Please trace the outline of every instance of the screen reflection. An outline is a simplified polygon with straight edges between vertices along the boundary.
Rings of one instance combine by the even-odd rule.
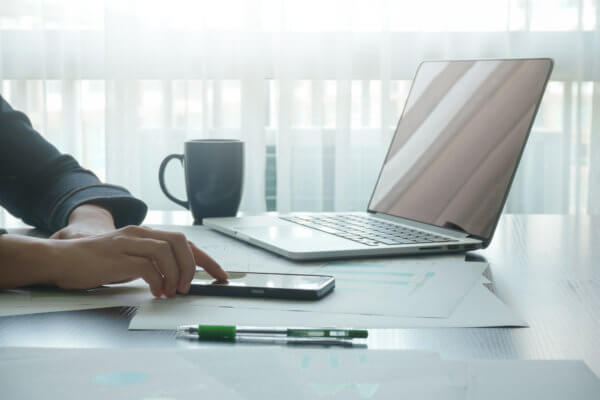
[[[316,290],[320,289],[327,280],[328,276],[310,275],[295,275],[256,273],[234,272],[228,271],[229,276],[227,281],[217,281],[203,270],[199,270],[195,274],[191,284],[227,286],[261,287],[276,288],[283,288]]]
[[[369,210],[419,221],[439,226],[460,229],[476,236],[487,238],[491,237],[519,160],[552,67],[552,61],[548,59],[529,60],[499,60],[436,62],[421,63],[369,205]]]

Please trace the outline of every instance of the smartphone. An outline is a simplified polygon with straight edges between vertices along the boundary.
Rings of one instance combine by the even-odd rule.
[[[235,272],[227,271],[230,278],[226,281],[217,281],[204,271],[197,271],[191,283],[189,294],[198,295],[245,297],[256,297],[290,299],[317,300],[329,294],[335,288],[335,280],[333,276],[317,275]]]

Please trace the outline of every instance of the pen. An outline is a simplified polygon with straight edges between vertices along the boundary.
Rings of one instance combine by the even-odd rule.
[[[219,341],[235,341],[239,335],[250,335],[254,337],[269,336],[281,336],[289,338],[305,338],[309,339],[324,338],[336,340],[345,339],[368,338],[368,330],[341,329],[319,328],[293,328],[241,327],[222,325],[182,325],[177,328],[177,334],[190,334],[197,335],[200,340]]]
[[[227,342],[241,343],[262,344],[296,345],[334,346],[349,347],[358,347],[367,348],[367,343],[357,343],[350,339],[314,338],[299,338],[279,336],[268,336],[246,335],[237,335],[234,340],[227,340]],[[190,335],[185,338],[188,340],[198,340],[196,335],[195,337]]]

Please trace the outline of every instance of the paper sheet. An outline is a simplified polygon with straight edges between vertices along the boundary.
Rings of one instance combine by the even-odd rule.
[[[481,280],[481,274],[487,267],[486,263],[449,262],[443,257],[422,259],[415,261],[411,259],[402,260],[398,259],[372,262],[338,262],[317,268],[314,272],[336,276],[336,288],[331,294],[317,301],[222,297],[216,296],[189,296],[172,299],[153,299],[152,303],[169,303],[180,307],[189,305],[240,308],[254,308],[283,311],[311,311],[329,313],[422,317],[446,317],[450,315],[473,286]]]
[[[121,285],[114,285],[88,290],[78,290],[72,291],[49,288],[44,288],[9,290],[0,291],[0,316],[18,315],[51,312],[70,311],[121,306],[135,306],[150,301],[153,297],[149,291],[146,283],[141,279]]]
[[[196,399],[206,397],[224,399],[259,398],[316,399],[396,399],[400,398],[481,400],[496,399],[526,400],[533,399],[556,400],[561,399],[596,400],[600,391],[600,381],[582,361],[456,361],[442,360],[431,352],[392,350],[360,350],[292,348],[269,346],[211,345],[200,349],[4,349],[0,356],[0,383],[4,395],[11,399],[126,399]]]
[[[476,284],[469,292],[449,318],[429,318],[378,316],[337,313],[286,311],[254,308],[237,308],[206,306],[195,303],[183,304],[171,301],[155,301],[145,304],[139,308],[129,325],[129,329],[173,329],[182,324],[210,324],[254,326],[307,326],[371,328],[420,328],[475,327],[526,326],[528,325],[513,312],[482,284]]]
[[[240,393],[244,393],[249,399],[321,399],[387,398],[402,399],[406,395],[419,394],[410,398],[427,399],[465,399],[466,365],[459,365],[441,362],[437,356],[433,357],[429,354],[417,351],[395,351],[391,360],[389,352],[361,350],[341,351],[327,349],[243,348],[241,354],[235,352],[235,348],[219,353],[214,351],[181,353],[183,357],[204,373],[228,377],[229,385]],[[252,360],[240,369],[240,360]]]
[[[489,361],[473,361],[469,363],[468,381],[469,385],[467,400],[485,399],[490,400],[523,399],[542,399],[546,400],[561,399],[600,399],[600,382],[597,376],[581,361],[562,360],[524,361],[507,360],[503,361]]]
[[[3,397],[13,400],[45,399],[49,400],[102,399],[120,400],[141,399],[199,399],[198,394],[204,393],[224,400],[245,398],[229,388],[223,376],[216,379],[210,375],[199,376],[197,370],[192,367],[174,351],[167,351],[91,349],[35,349],[35,355],[19,350],[4,349],[0,354],[0,384],[2,388]]]
[[[0,309],[0,317],[4,317],[22,315],[35,314],[56,312],[75,311],[87,310],[101,308],[105,308],[110,306],[81,305],[72,304],[65,306],[56,306],[52,305],[44,306],[34,306],[20,305],[8,308],[4,308]],[[7,307],[3,305],[2,307]]]

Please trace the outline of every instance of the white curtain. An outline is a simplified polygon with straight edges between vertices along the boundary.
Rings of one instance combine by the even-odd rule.
[[[309,210],[364,210],[419,61],[427,59],[554,57],[555,68],[507,204],[508,213],[599,213],[600,203],[593,201],[600,193],[600,0],[430,0],[408,1],[380,0],[223,0],[217,1],[179,0],[160,1],[86,0],[1,0],[0,5],[0,92],[14,107],[28,113],[38,131],[63,151],[71,154],[106,181],[126,187],[158,211],[178,208],[161,194],[157,178],[158,163],[169,153],[182,153],[184,140],[204,138],[239,138],[246,142],[246,170],[242,210],[247,212]],[[171,191],[184,198],[183,172],[175,163],[166,171]],[[12,220],[0,212],[0,223],[10,225]]]

